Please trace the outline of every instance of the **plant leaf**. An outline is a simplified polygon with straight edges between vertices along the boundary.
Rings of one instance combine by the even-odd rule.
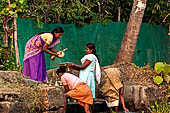
[[[157,62],[155,65],[155,71],[159,74],[164,70],[165,64],[162,62]]]
[[[158,76],[154,77],[154,82],[159,85],[160,84],[163,82],[163,78],[161,76]]]
[[[169,75],[165,75],[164,78],[164,79],[168,84],[170,81],[170,76]]]
[[[164,72],[165,76],[166,75],[170,73],[170,65],[166,64],[165,63]]]

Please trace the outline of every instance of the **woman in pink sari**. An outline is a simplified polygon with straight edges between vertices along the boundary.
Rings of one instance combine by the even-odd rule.
[[[46,66],[45,61],[44,51],[45,52],[49,54],[54,55],[59,58],[58,53],[53,47],[60,42],[59,38],[61,37],[64,32],[63,28],[61,27],[56,27],[52,32],[48,32],[40,33],[31,38],[27,43],[25,49],[25,53],[23,61],[23,74],[26,76],[30,77],[30,79],[35,80],[39,82],[43,82],[45,83],[49,82],[47,80]]]

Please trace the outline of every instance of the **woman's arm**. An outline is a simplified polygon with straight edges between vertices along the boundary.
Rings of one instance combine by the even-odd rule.
[[[68,95],[64,94],[64,109],[65,113],[66,113],[67,104],[68,104],[67,96]]]
[[[42,50],[47,53],[53,55],[54,55],[58,57],[58,54],[50,51],[47,49],[49,45],[46,43],[45,43]]]
[[[59,52],[53,48],[49,48],[49,50],[55,53]]]
[[[66,110],[68,102],[67,97],[68,99],[67,91],[68,93],[69,89],[68,85],[64,85],[65,92],[64,95],[64,109],[65,113],[66,113]]]
[[[65,92],[66,94],[69,90],[69,89],[68,85],[64,85]]]
[[[120,100],[122,104],[124,111],[129,112],[129,111],[125,106],[123,95],[124,89],[122,88],[121,87],[119,92],[120,98]]]
[[[82,70],[86,68],[86,67],[90,65],[91,61],[86,59],[86,61],[81,65],[73,64],[72,62],[71,66],[72,68]]]

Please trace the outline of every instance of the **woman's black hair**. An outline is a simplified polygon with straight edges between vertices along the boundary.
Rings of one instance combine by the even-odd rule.
[[[58,75],[60,73],[65,73],[66,71],[66,67],[59,67],[61,68],[57,69],[56,74]]]
[[[99,62],[98,54],[97,56],[96,51],[95,44],[93,43],[87,43],[86,46],[88,48],[91,50],[92,50],[92,54],[94,54],[97,58]]]
[[[62,27],[59,26],[57,27],[50,32],[41,32],[36,35],[38,35],[46,33],[50,33],[54,36],[55,36],[54,33],[64,33],[64,31]]]
[[[57,27],[51,32],[53,35],[54,37],[54,33],[64,33],[64,31],[62,27],[59,26]]]

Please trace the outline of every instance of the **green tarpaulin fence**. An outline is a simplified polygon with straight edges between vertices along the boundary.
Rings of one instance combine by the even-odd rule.
[[[36,22],[32,20],[23,19],[18,17],[17,21],[18,37],[18,41],[19,51],[21,63],[22,63],[24,55],[25,47],[26,42],[33,36],[38,33],[43,32],[51,31],[52,30],[57,26],[61,26],[63,27],[65,32],[62,36],[60,44],[56,45],[55,49],[59,50],[61,49],[68,48],[68,49],[65,53],[65,57],[63,58],[57,58],[53,61],[49,58],[50,56],[49,54],[45,54],[46,58],[46,65],[47,69],[50,69],[58,67],[57,63],[66,62],[73,62],[79,64],[80,64],[80,59],[86,54],[85,51],[85,44],[89,42],[92,42],[96,44],[96,50],[100,60],[101,66],[109,65],[112,64],[116,56],[121,44],[126,27],[127,23],[117,22],[111,22],[109,23],[105,26],[102,25],[102,23],[98,23],[94,25],[90,25],[78,26],[74,24],[43,24],[42,28],[38,28]],[[138,39],[136,47],[135,55],[133,59],[133,62],[139,66],[142,66],[148,63],[149,63],[153,66],[155,62],[162,61],[169,63],[170,63],[170,37],[168,37],[168,28],[163,27],[158,25],[154,25],[142,23],[141,28]]]

